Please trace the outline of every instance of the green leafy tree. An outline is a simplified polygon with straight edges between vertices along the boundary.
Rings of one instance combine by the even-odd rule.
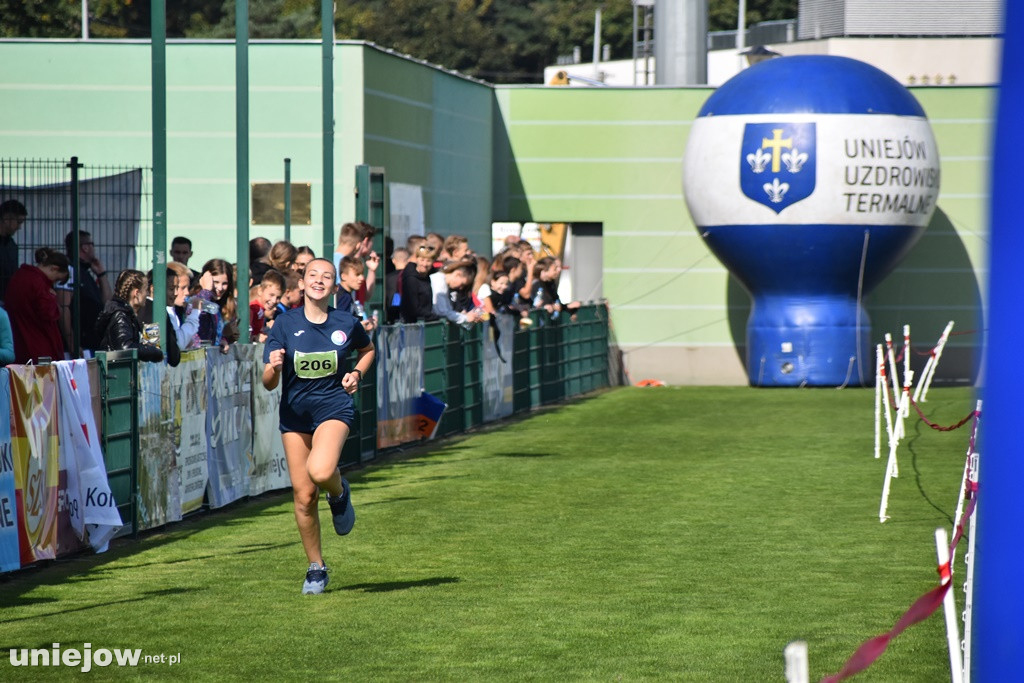
[[[362,39],[452,69],[493,82],[540,82],[544,68],[578,46],[586,59],[592,54],[595,10],[602,7],[602,43],[610,46],[612,59],[628,58],[632,55],[633,6],[629,0],[335,0],[335,33],[338,39]],[[81,35],[81,0],[0,0],[0,37],[74,38]],[[250,38],[315,39],[320,37],[320,2],[313,0],[249,0]],[[233,38],[235,33],[235,0],[166,0],[167,35],[171,38]],[[90,35],[105,38],[146,38],[151,35],[151,0],[89,0]],[[796,17],[798,0],[747,0],[747,25],[767,20]],[[709,30],[728,30],[736,28],[738,0],[709,0]]]

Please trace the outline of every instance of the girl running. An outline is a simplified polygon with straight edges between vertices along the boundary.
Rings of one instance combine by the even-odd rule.
[[[302,594],[322,594],[328,582],[327,569],[322,557],[318,508],[318,487],[326,491],[335,530],[340,535],[349,534],[355,521],[348,483],[339,473],[338,462],[355,417],[354,394],[362,377],[371,367],[375,354],[372,342],[358,320],[348,312],[335,309],[327,305],[335,290],[337,278],[334,266],[329,260],[317,258],[306,265],[303,281],[305,295],[303,307],[290,310],[276,318],[264,348],[263,386],[272,391],[283,378],[280,408],[280,428],[293,490],[296,521],[309,564]],[[347,358],[353,349],[358,355],[351,371]]]

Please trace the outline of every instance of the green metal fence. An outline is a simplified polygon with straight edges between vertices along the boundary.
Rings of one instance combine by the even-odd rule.
[[[567,314],[554,319],[542,311],[531,313],[531,324],[515,331],[513,343],[513,413],[563,401],[610,385],[608,312],[604,303],[582,307],[571,319]],[[424,324],[424,389],[449,404],[437,436],[450,436],[478,427],[484,423],[484,344],[488,341],[484,324],[466,328],[443,320]],[[138,362],[134,351],[98,353],[102,415],[101,438],[111,491],[128,531],[137,531],[139,433]],[[376,443],[376,372],[367,373],[356,396],[357,422],[342,452],[341,465],[346,468],[371,460],[379,455]]]
[[[134,535],[137,531],[138,483],[137,479],[140,438],[139,432],[138,387],[138,362],[135,350],[98,353],[102,413],[101,442],[110,490],[125,526],[125,532],[130,531]]]

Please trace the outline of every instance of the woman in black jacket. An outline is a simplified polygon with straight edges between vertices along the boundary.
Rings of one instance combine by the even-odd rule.
[[[96,333],[101,339],[101,348],[108,350],[119,350],[136,349],[141,361],[159,362],[164,359],[160,348],[142,341],[142,326],[137,315],[145,304],[147,291],[147,280],[142,272],[135,270],[125,270],[118,277],[112,298],[105,306],[96,323]]]
[[[433,309],[433,299],[432,290],[429,278],[436,254],[435,250],[427,244],[423,244],[418,247],[401,275],[402,286],[400,307],[402,323],[412,323],[437,320],[438,316]]]

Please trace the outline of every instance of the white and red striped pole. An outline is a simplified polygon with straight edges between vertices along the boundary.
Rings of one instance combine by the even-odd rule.
[[[933,352],[934,356],[929,375],[925,378],[922,378],[922,384],[920,402],[926,402],[927,393],[935,373],[938,364],[953,327],[955,321],[949,321]]]
[[[970,489],[972,473],[976,475],[976,469],[972,472],[973,451],[977,432],[979,424],[982,406],[982,400],[979,399],[976,403],[974,416],[965,460],[965,464],[954,517],[952,534],[956,535],[956,528],[959,523],[963,511],[968,490]],[[955,558],[955,548],[952,556]]]
[[[946,628],[951,674],[951,683],[963,683],[963,665],[961,655],[958,620],[959,616],[956,612],[954,595],[951,589],[946,591],[943,600],[943,608]],[[935,529],[935,538],[941,585],[952,581],[952,568],[950,562],[948,539],[947,531],[942,527]]]
[[[963,650],[963,678],[966,683],[970,682],[970,663],[973,599],[974,577],[974,555],[976,534],[977,502],[970,518],[969,527],[968,547],[965,555],[966,575],[964,586],[965,599],[963,617],[964,627]],[[979,453],[973,452],[970,461],[972,489],[976,488],[978,479]]]
[[[886,383],[884,361],[882,355],[881,345],[876,345],[876,371],[875,394],[874,429],[874,455],[875,459],[880,459],[881,429],[881,412],[883,408],[883,393],[887,393],[885,383]]]
[[[904,342],[903,349],[903,357],[904,373],[907,374],[911,371],[910,361],[911,352],[910,331],[910,326],[906,324],[903,327],[903,338]],[[904,415],[905,417],[909,415],[909,402],[904,408]]]
[[[889,366],[890,378],[892,383],[894,400],[898,399],[900,387],[899,386],[898,371],[893,348],[892,337],[891,333],[885,333],[885,342]]]

